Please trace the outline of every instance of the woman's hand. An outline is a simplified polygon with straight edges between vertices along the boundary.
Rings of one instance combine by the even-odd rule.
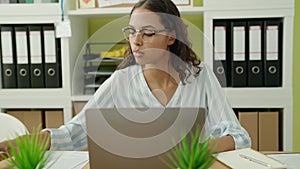
[[[231,137],[233,136],[228,135],[226,136],[212,140],[211,144],[210,149],[212,149],[216,152],[221,152],[233,150],[235,149],[235,143],[233,138]]]
[[[7,158],[8,157],[7,152],[9,152],[10,148],[8,141],[2,141],[4,142],[0,142],[0,161],[1,161]]]

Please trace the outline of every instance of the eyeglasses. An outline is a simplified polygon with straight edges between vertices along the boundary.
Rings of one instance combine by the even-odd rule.
[[[153,38],[153,36],[159,33],[163,32],[167,32],[170,30],[168,29],[163,29],[159,30],[147,29],[146,28],[138,30],[135,29],[130,27],[124,27],[126,28],[122,28],[123,34],[125,38],[125,39],[129,41],[131,38],[135,38],[139,32],[140,35],[141,33],[142,40],[145,42],[151,42]]]

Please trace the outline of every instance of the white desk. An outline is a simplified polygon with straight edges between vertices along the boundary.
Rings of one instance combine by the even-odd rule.
[[[86,151],[53,151],[52,153],[51,159],[45,167],[45,169],[82,169],[88,162],[89,157],[88,156],[88,152]],[[7,169],[7,160],[2,160],[4,161],[0,161],[0,169]]]
[[[89,158],[88,156],[88,152],[86,151],[54,151],[48,164],[45,168],[48,169],[82,169],[85,164],[88,163]]]
[[[54,151],[53,154],[52,159],[49,163],[45,168],[48,169],[82,169],[86,164],[88,168],[90,167],[87,165],[88,161],[88,152],[86,151]],[[280,154],[274,153],[276,154],[268,154],[268,157],[269,156],[284,163],[288,165],[287,169],[295,169],[299,168],[300,164],[300,154],[298,153],[278,153]],[[213,168],[219,169],[220,167],[220,163],[216,163],[210,168],[215,169]],[[2,169],[5,164],[5,160],[0,162],[0,168]],[[222,166],[222,167],[227,168],[227,167]]]

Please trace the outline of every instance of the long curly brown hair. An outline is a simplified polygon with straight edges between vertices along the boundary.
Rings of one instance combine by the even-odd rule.
[[[180,79],[183,84],[185,84],[186,80],[192,73],[188,66],[189,65],[193,65],[193,75],[198,76],[201,70],[200,66],[201,61],[197,59],[195,52],[191,49],[191,43],[188,39],[188,35],[187,26],[180,17],[180,13],[175,4],[170,0],[141,0],[135,4],[131,11],[130,16],[131,16],[134,10],[138,8],[143,8],[157,13],[161,17],[161,22],[167,29],[171,30],[175,30],[176,34],[176,39],[174,43],[170,47],[170,52],[178,58],[171,57],[170,62],[179,74]],[[124,58],[123,63],[119,64],[118,69],[122,69],[132,65],[136,64],[135,59],[133,56],[131,48],[128,42],[128,47],[124,54]]]

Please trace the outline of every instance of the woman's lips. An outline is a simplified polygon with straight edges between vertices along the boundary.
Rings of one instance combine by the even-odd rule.
[[[143,56],[145,54],[143,52],[139,51],[135,51],[134,53],[133,51],[134,56],[138,58]]]

